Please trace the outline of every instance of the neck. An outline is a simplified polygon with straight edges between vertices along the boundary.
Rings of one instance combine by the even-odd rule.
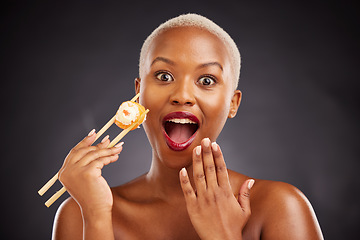
[[[166,201],[176,199],[183,199],[183,194],[180,183],[179,176],[179,172],[182,167],[176,168],[172,168],[165,166],[157,156],[153,153],[152,162],[151,167],[146,177],[147,180],[151,186],[153,190],[154,195]],[[190,178],[191,183],[192,181],[192,164],[187,168]]]

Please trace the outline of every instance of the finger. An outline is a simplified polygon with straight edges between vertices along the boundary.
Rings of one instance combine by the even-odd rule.
[[[203,160],[206,183],[208,188],[213,188],[213,189],[218,186],[216,174],[214,158],[213,157],[211,148],[210,143],[210,139],[208,138],[204,138],[201,143],[202,151],[202,156]]]
[[[225,162],[221,151],[219,145],[215,142],[214,141],[211,145],[213,155],[216,168],[217,177],[218,185],[221,187],[226,190],[230,190],[231,188],[230,184],[227,170]]]
[[[120,155],[112,155],[110,156],[102,157],[97,159],[93,161],[89,164],[87,166],[91,168],[96,168],[101,170],[103,167],[118,160],[119,156]]]
[[[106,148],[107,148],[110,142],[109,137],[109,135],[106,135],[101,141],[101,142],[96,145],[97,147],[101,149]]]
[[[182,168],[179,174],[180,182],[183,193],[185,198],[186,204],[189,207],[193,206],[195,204],[196,200],[196,195],[193,188],[192,188],[187,172],[185,168]]]
[[[94,128],[93,130],[91,130],[87,136],[82,140],[74,147],[71,150],[65,159],[63,164],[60,170],[58,171],[60,172],[67,166],[69,162],[73,162],[72,163],[77,161],[81,158],[75,156],[79,156],[81,157],[78,152],[78,150],[83,148],[91,146],[95,140],[96,137],[95,130]]]
[[[90,131],[88,135],[73,148],[73,150],[77,150],[81,148],[88,147],[86,146],[90,146],[94,143],[96,136],[95,129],[94,129]]]
[[[248,179],[248,180],[244,182],[240,189],[240,195],[239,193],[238,201],[244,212],[249,214],[250,212],[250,190],[256,181],[253,179]]]
[[[206,183],[204,171],[203,162],[201,152],[201,146],[198,146],[194,148],[193,153],[193,176],[196,189],[197,192],[200,193],[206,191]]]
[[[106,148],[100,149],[93,151],[87,153],[82,159],[77,162],[80,166],[84,166],[89,164],[94,161],[99,159],[102,158],[114,155],[117,155],[122,151],[123,147],[122,148],[123,142],[122,142],[111,148]]]
[[[64,169],[71,165],[76,163],[82,159],[85,155],[92,151],[98,150],[96,146],[89,146],[79,149],[72,149],[69,153],[65,159],[63,164],[59,171],[59,174],[63,172]]]

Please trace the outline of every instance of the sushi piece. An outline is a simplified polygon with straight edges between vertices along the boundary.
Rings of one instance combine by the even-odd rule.
[[[133,123],[138,122],[131,130],[135,130],[145,119],[146,118],[146,114],[141,117],[142,113],[144,113],[146,109],[145,108],[145,107],[135,102],[130,101],[126,101],[121,104],[115,116],[115,124],[119,127],[123,129],[125,129],[132,125]]]
[[[129,101],[122,103],[119,108],[115,116],[112,117],[101,129],[96,135],[95,141],[114,123],[124,130],[115,138],[110,143],[107,147],[110,148],[119,142],[130,130],[134,130],[146,119],[146,115],[150,110],[146,109],[141,105],[135,102],[138,97],[139,97],[140,93],[139,93]],[[55,182],[58,178],[58,173],[56,173],[54,177],[49,180],[38,192],[41,197]],[[64,186],[58,191],[44,204],[49,208],[66,190]],[[132,127],[132,129],[129,128]]]

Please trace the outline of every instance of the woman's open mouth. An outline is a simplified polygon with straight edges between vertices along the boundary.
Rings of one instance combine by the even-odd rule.
[[[189,112],[173,112],[166,115],[163,120],[163,131],[165,136],[166,142],[170,149],[176,151],[180,151],[184,150],[191,145],[194,139],[199,128],[199,121],[197,117],[193,114]]]

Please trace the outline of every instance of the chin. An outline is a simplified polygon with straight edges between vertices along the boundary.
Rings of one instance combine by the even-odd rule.
[[[185,149],[187,150],[179,151],[175,151],[169,148],[165,142],[165,147],[156,150],[155,154],[157,154],[159,161],[167,168],[179,170],[184,167],[188,167],[188,166],[192,165],[192,156],[193,148],[196,146],[190,146]]]

